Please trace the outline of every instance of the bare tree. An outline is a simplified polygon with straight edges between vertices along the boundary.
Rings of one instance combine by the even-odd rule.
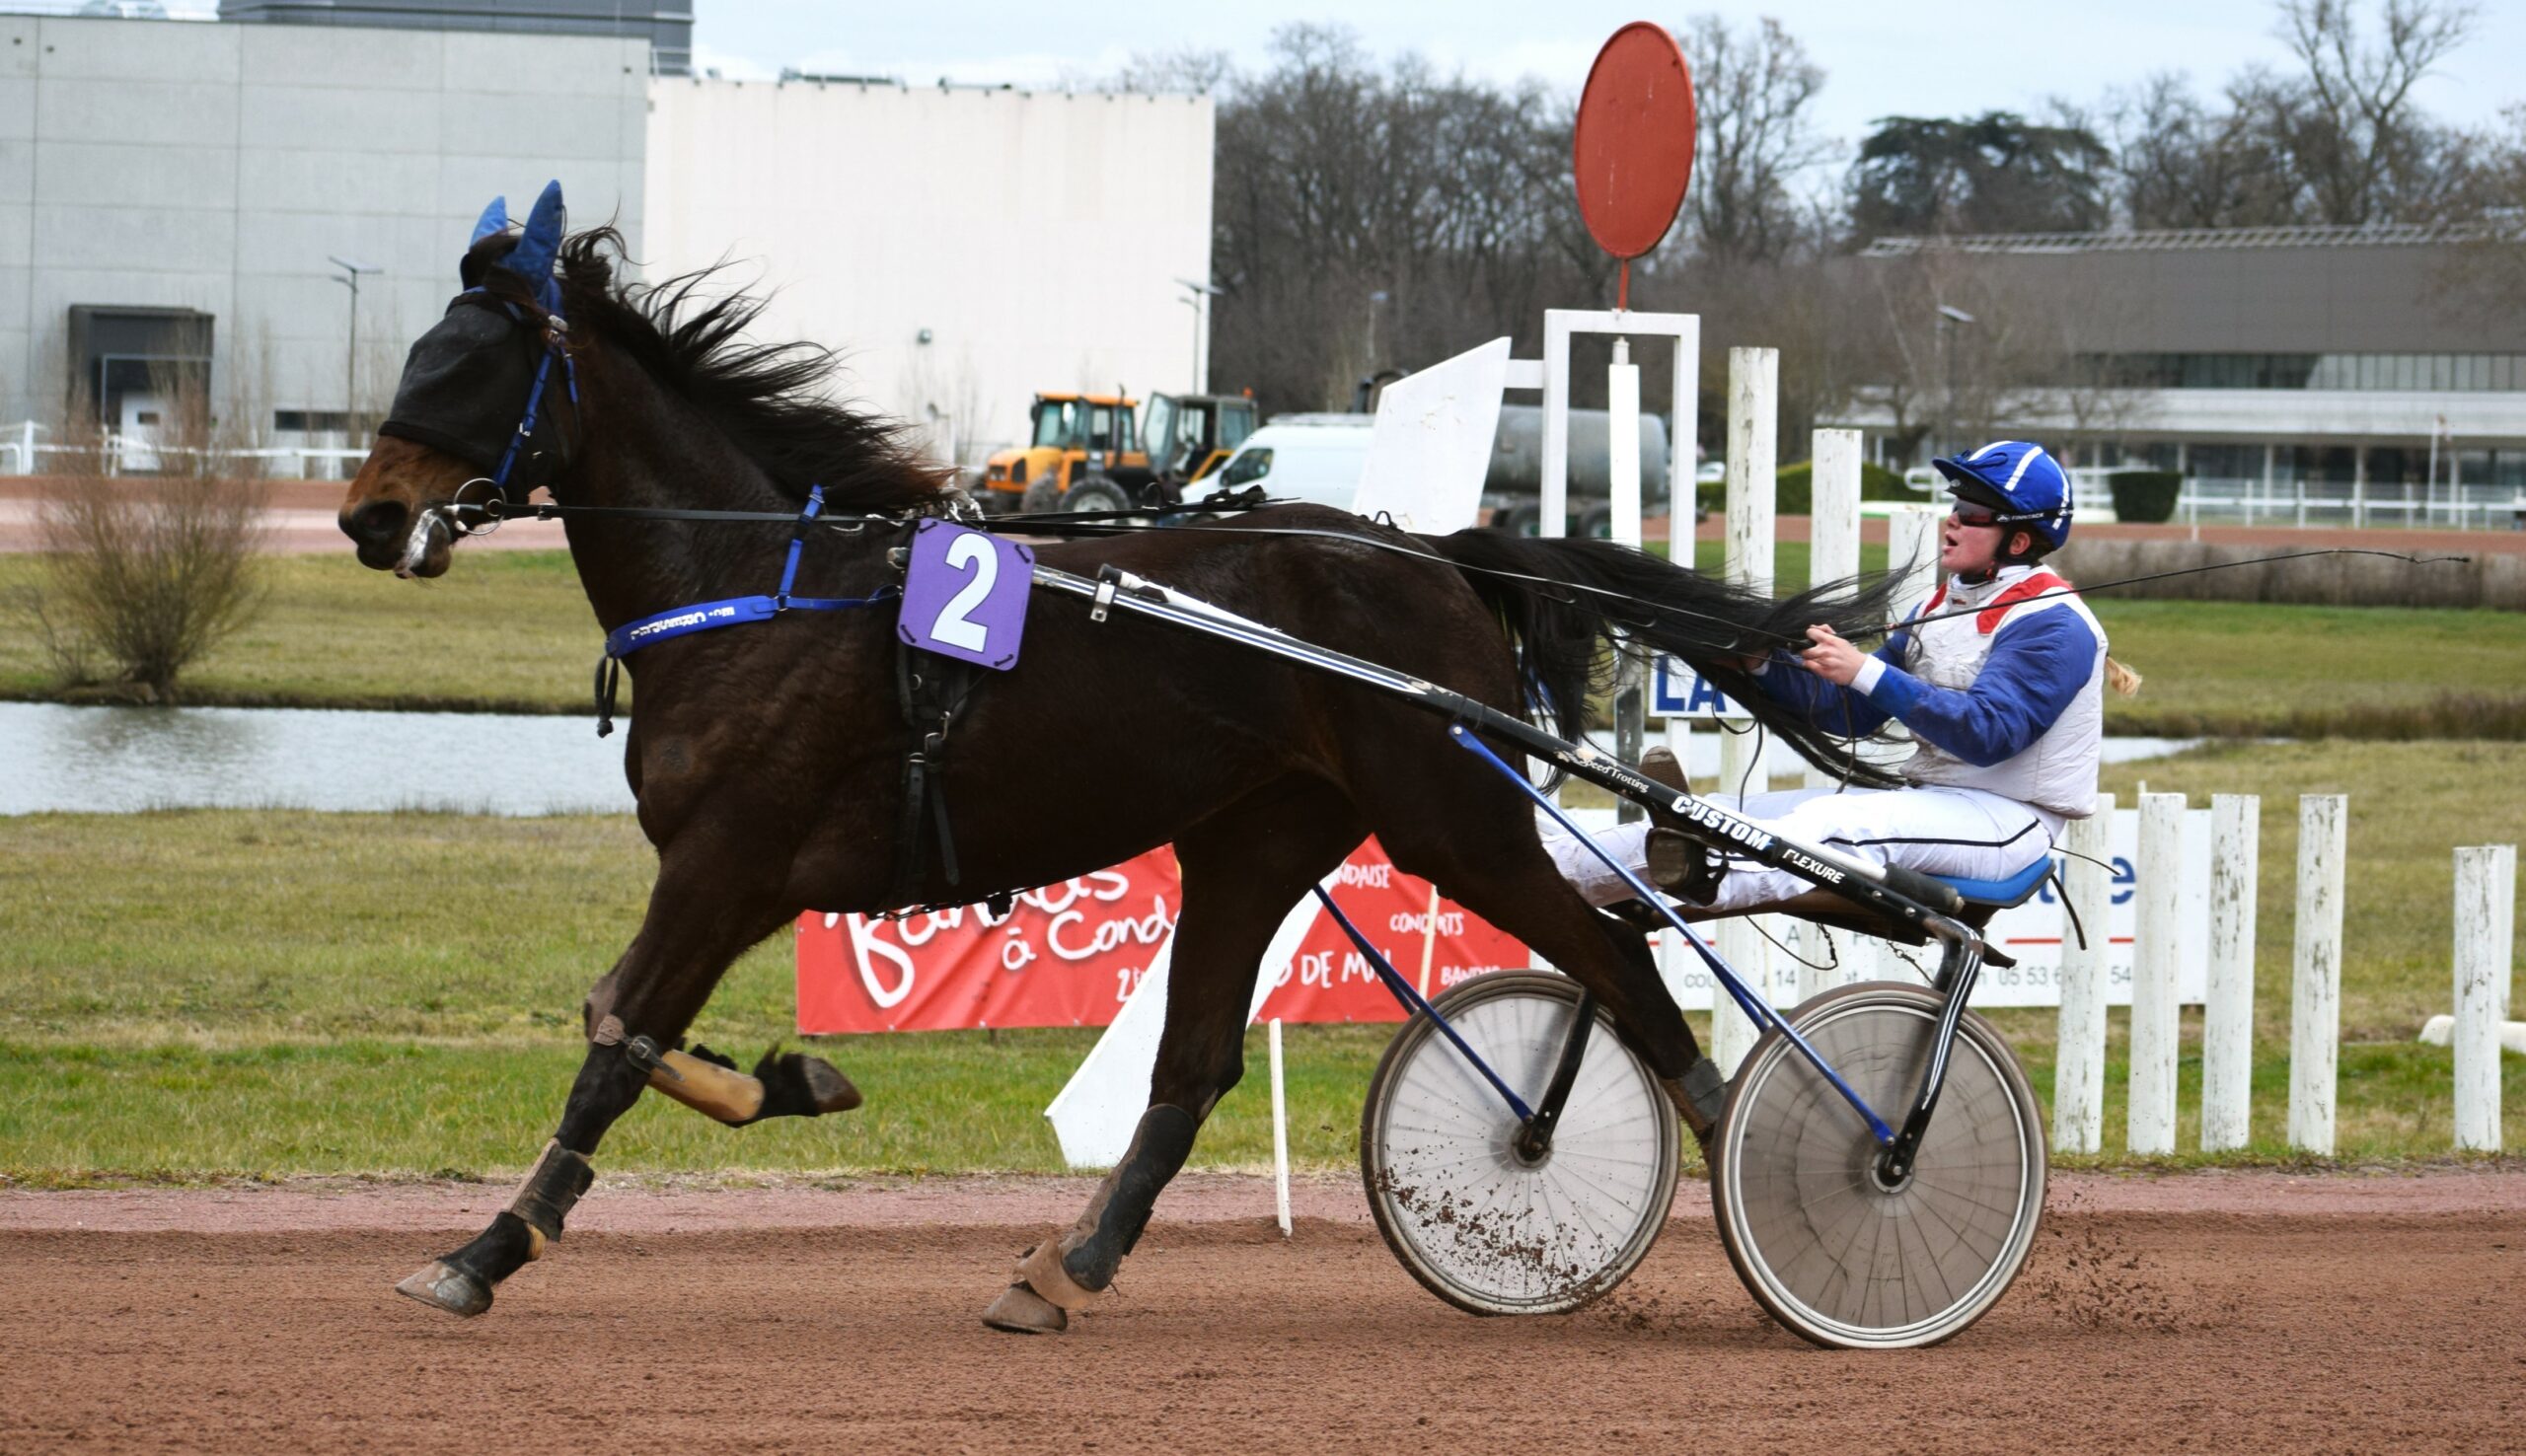
[[[2444,0],[2382,0],[2381,33],[2373,41],[2362,35],[2350,0],[2281,0],[2279,33],[2304,69],[2295,84],[2261,86],[2248,94],[2271,136],[2286,149],[2314,221],[2357,225],[2393,215],[2399,204],[2424,196],[2425,181],[2444,166],[2446,139],[2413,108],[2412,89],[2466,38],[2476,14],[2470,5]]]
[[[255,617],[266,597],[263,564],[265,486],[233,471],[233,441],[213,414],[207,383],[198,369],[183,369],[154,382],[162,406],[152,445],[162,473],[154,477],[111,477],[93,408],[74,397],[61,438],[98,440],[98,449],[49,478],[38,509],[47,559],[46,579],[28,606],[65,678],[92,676],[94,659],[111,661],[131,692],[145,702],[173,702],[180,673]]]
[[[1797,177],[1830,159],[1835,148],[1813,133],[1808,109],[1824,82],[1824,72],[1777,20],[1764,18],[1746,32],[1732,31],[1720,15],[1694,17],[1681,38],[1693,67],[1700,136],[1688,205],[1695,244],[1704,255],[1776,259],[1801,241],[1800,216],[1790,185]]]

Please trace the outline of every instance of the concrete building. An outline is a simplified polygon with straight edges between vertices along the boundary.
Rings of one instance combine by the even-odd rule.
[[[511,0],[219,0],[218,15],[222,21],[322,26],[636,37],[648,41],[653,75],[689,74],[693,18],[691,0],[537,0],[523,5]]]
[[[652,278],[733,261],[729,281],[778,290],[757,336],[820,341],[845,353],[851,395],[928,430],[936,454],[969,463],[1023,435],[1036,389],[1184,390],[1198,375],[1196,293],[1175,281],[1208,279],[1214,109],[1209,98],[903,86],[891,81],[742,83],[654,74],[649,30],[672,19],[666,7],[556,3],[537,12],[620,12],[626,35],[594,36],[465,29],[480,0],[417,0],[399,6],[234,5],[222,22],[0,16],[0,425],[56,423],[75,397],[111,429],[146,431],[169,379],[203,380],[229,433],[283,447],[345,445],[345,417],[371,424],[388,400],[408,344],[443,312],[469,223],[494,193],[523,209],[548,177],[562,179],[575,224],[613,220]],[[411,14],[428,30],[353,23]]]
[[[850,392],[929,431],[934,454],[968,464],[1023,436],[1035,390],[1181,391],[1198,385],[1195,292],[1178,281],[1209,278],[1214,111],[1208,96],[1050,92],[805,78],[777,83],[661,79],[655,84],[646,185],[652,273],[684,272],[731,259],[730,279],[778,290],[764,332],[814,339],[846,354]]]
[[[75,392],[114,426],[143,427],[170,376],[201,377],[227,420],[278,444],[338,442],[347,405],[372,418],[389,398],[407,343],[438,318],[457,285],[455,265],[472,219],[498,192],[523,207],[548,177],[561,177],[577,220],[616,218],[636,241],[640,230],[650,59],[646,38],[0,15],[0,420],[56,421]],[[350,293],[335,257],[359,264],[355,347]]]
[[[2470,302],[2449,281],[2463,239],[2423,227],[2293,228],[1879,240],[1859,255],[1862,268],[1943,250],[1942,266],[1978,273],[1985,295],[2067,305],[2090,397],[2112,383],[2108,430],[2073,416],[2061,391],[2020,390],[1999,433],[2046,441],[2087,432],[2069,452],[2081,466],[2144,465],[2186,473],[2191,493],[2229,514],[2365,521],[2459,524],[2526,494],[2526,320]],[[1837,420],[1883,437],[1894,421],[1886,411],[1854,408]]]

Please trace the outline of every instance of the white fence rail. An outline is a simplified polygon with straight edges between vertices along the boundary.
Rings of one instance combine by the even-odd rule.
[[[225,472],[267,478],[345,479],[369,454],[365,447],[322,446],[285,446],[227,449],[206,449],[161,445],[144,436],[102,431],[94,441],[75,444],[55,443],[41,438],[45,431],[28,422],[0,431],[0,476],[44,474],[68,465],[83,469],[100,466],[107,476],[165,474],[172,460],[210,459]]]
[[[2253,478],[2189,477],[2177,500],[2175,520],[2188,525],[2222,524],[2356,527],[2383,526],[2466,530],[2526,530],[2526,490],[2513,485],[2387,486],[2322,481],[2268,481]]]

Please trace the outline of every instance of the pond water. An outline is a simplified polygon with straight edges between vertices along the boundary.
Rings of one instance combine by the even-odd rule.
[[[95,707],[0,702],[0,815],[47,811],[125,812],[174,807],[286,807],[337,811],[442,810],[521,816],[632,810],[632,801],[623,775],[623,733],[599,740],[592,715],[545,716],[289,709]]]
[[[0,702],[0,815],[51,812],[133,812],[155,808],[282,807],[336,811],[437,810],[516,816],[630,811],[633,805],[622,771],[623,735],[597,739],[591,715],[551,716],[287,709],[93,707]],[[2107,738],[2106,762],[2122,762],[2183,752],[2198,740]],[[1719,772],[1720,735],[1697,731],[1688,742],[1689,772],[1706,777]]]
[[[172,808],[300,808],[304,810],[438,810],[494,815],[632,813],[632,791],[624,783],[623,732],[599,741],[594,716],[528,716],[431,711],[327,711],[323,709],[146,709],[142,706],[70,706],[0,701],[0,814],[121,813]],[[2125,740],[2112,736],[2103,743],[2107,764],[2174,755],[2201,740]],[[1698,778],[1720,773],[1720,734],[1698,731],[1687,746],[1687,768]]]

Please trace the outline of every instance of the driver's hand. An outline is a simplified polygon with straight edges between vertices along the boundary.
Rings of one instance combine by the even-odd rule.
[[[1854,681],[1863,664],[1864,654],[1854,645],[1837,635],[1829,626],[1819,624],[1807,629],[1811,645],[1801,652],[1801,663],[1806,669],[1836,685],[1846,687]]]

